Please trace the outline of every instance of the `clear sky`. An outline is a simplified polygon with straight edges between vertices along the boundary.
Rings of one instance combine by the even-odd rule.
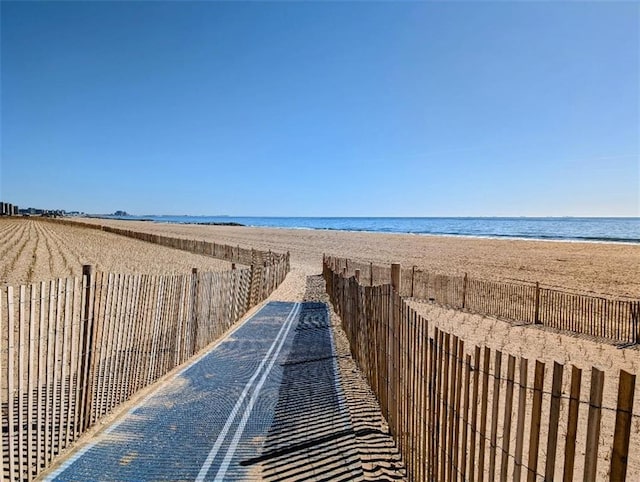
[[[609,216],[640,216],[640,4],[636,2],[322,2],[1,2],[1,129],[0,198],[18,205],[104,213],[121,209],[132,213],[291,216]]]

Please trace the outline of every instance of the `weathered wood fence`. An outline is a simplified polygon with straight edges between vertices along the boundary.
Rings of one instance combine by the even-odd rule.
[[[622,299],[573,293],[542,286],[538,283],[519,283],[499,282],[476,279],[466,276],[453,276],[427,272],[414,267],[400,270],[401,287],[399,292],[402,296],[425,300],[458,309],[520,322],[542,325],[603,338],[622,343],[640,344],[640,300]],[[358,269],[361,284],[372,286],[391,282],[391,269],[369,263],[362,263],[342,258],[330,257],[329,261],[333,269],[352,277]]]
[[[375,393],[405,462],[409,479],[417,481],[484,480],[585,480],[640,480],[639,414],[633,412],[635,375],[619,371],[617,397],[614,389],[606,395],[613,400],[611,407],[602,402],[606,374],[593,366],[589,377],[583,377],[581,368],[554,363],[552,370],[540,361],[517,357],[484,347],[467,347],[461,339],[436,329],[429,332],[428,322],[414,311],[391,285],[365,286],[358,281],[359,272],[349,278],[344,276],[345,269],[331,259],[324,259],[323,273],[331,301],[341,319],[355,359]],[[632,429],[634,446],[630,451]],[[399,282],[399,272],[393,284]]]
[[[0,404],[2,420],[2,476],[10,480],[31,480],[52,462],[54,458],[89,428],[136,392],[184,362],[219,337],[252,306],[266,298],[284,279],[289,269],[288,255],[260,253],[263,263],[224,272],[200,273],[196,269],[188,275],[152,275],[95,273],[87,266],[83,278],[70,278],[17,287],[0,288]]]

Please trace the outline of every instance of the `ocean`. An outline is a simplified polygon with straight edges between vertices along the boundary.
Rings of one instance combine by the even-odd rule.
[[[299,229],[306,229],[400,233],[420,235],[439,235],[527,239],[604,242],[632,243],[640,243],[640,217],[628,218],[528,217],[422,217],[418,218],[396,217],[247,217],[221,216],[149,216],[107,216],[111,218],[174,223],[238,223],[248,226]]]

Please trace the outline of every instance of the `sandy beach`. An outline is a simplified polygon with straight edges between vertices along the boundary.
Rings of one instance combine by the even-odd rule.
[[[422,269],[440,273],[457,274],[467,272],[470,276],[490,280],[521,281],[539,282],[545,286],[558,287],[580,292],[640,298],[640,245],[609,243],[514,240],[443,236],[436,236],[315,230],[192,225],[96,219],[83,219],[83,221],[116,226],[123,228],[195,239],[202,239],[249,248],[291,252],[293,265],[311,274],[321,272],[322,253],[377,264],[398,262],[407,267],[416,266]]]

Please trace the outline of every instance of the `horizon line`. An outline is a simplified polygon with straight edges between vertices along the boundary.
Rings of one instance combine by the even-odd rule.
[[[246,215],[216,214],[212,215],[208,214],[137,214],[127,213],[125,217],[188,217],[231,218],[298,218],[321,219],[360,218],[365,219],[369,218],[386,219],[494,219],[498,218],[507,219],[543,219],[554,218],[565,219],[569,218],[580,219],[608,219],[612,218],[623,219],[640,219],[640,215],[629,216],[627,215],[431,215],[423,216],[401,215],[397,216],[389,215],[347,215],[343,216],[331,215]],[[111,213],[83,213],[87,216],[106,216],[113,217],[117,215]]]

